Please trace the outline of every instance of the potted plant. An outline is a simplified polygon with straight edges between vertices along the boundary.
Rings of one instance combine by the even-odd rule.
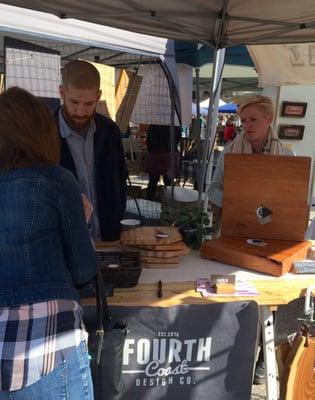
[[[202,208],[198,207],[191,208],[182,208],[179,212],[175,224],[179,229],[181,233],[186,244],[194,249],[199,249],[202,243],[205,234],[207,234],[209,230],[209,216]]]

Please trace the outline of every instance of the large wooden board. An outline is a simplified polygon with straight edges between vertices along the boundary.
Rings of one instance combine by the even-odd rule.
[[[92,64],[98,71],[100,75],[101,81],[100,80],[101,97],[97,105],[97,112],[98,112],[110,118],[115,121],[116,119],[116,114],[115,91],[115,68],[111,66],[93,62],[86,60]]]
[[[158,285],[156,280],[150,283],[139,283],[136,287],[125,289],[119,288],[115,290],[114,297],[109,297],[107,302],[111,305],[148,306],[165,307],[171,307],[176,305],[191,304],[201,304],[231,302],[231,296],[206,298],[202,297],[195,289],[195,281],[170,282],[164,278],[168,275],[167,271],[161,271],[160,278],[163,283],[163,295],[161,299],[157,295]],[[307,287],[315,283],[314,275],[298,277],[301,279],[285,279],[281,278],[273,279],[256,279],[250,281],[258,291],[258,295],[254,299],[260,305],[274,307],[287,304],[291,301],[304,295]],[[253,300],[252,296],[234,296],[233,301]],[[95,298],[82,299],[82,303],[89,305],[95,305]],[[209,274],[212,266],[209,262]],[[196,269],[196,276],[200,276],[198,272]],[[181,263],[177,266],[181,269]]]
[[[122,132],[126,132],[129,125],[130,120],[135,103],[141,86],[142,80],[142,76],[138,75],[127,70],[123,69],[120,74],[116,88],[115,92],[116,102],[116,111],[117,109],[116,121],[119,127]]]
[[[315,338],[311,336],[308,340],[307,346],[305,337],[304,340],[305,344],[301,343],[290,366],[290,370],[288,379],[287,384],[287,388],[285,400],[300,400],[315,399],[315,377],[314,370],[315,348]]]
[[[307,204],[311,159],[307,157],[294,157],[263,155],[225,154],[224,186],[222,224],[222,236],[235,236],[251,238],[270,239],[294,241],[303,241],[308,219],[309,210]],[[272,211],[271,222],[261,226],[256,214],[256,209],[262,205]]]
[[[130,245],[142,247],[140,246],[144,245],[153,245],[168,244],[180,241],[183,239],[177,228],[173,227],[165,226],[159,227],[142,227],[121,232],[120,241],[122,245]],[[161,233],[165,233],[169,236],[165,237],[156,236]]]
[[[276,276],[280,276],[288,272],[291,268],[294,261],[306,258],[308,249],[312,243],[307,241],[301,242],[295,242],[271,240],[266,240],[267,245],[264,247],[259,247],[247,244],[246,239],[241,237],[221,237],[204,243],[201,248],[201,257],[208,259],[213,259],[227,264],[240,266],[240,267],[257,271]]]

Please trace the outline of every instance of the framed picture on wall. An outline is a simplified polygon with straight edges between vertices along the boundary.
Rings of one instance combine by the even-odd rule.
[[[299,140],[302,140],[303,138],[304,131],[305,127],[304,125],[280,125],[279,128],[278,135],[279,139]]]
[[[281,112],[281,116],[286,117],[296,117],[301,118],[305,116],[306,111],[307,107],[307,103],[305,102],[295,102],[284,101],[282,104]]]

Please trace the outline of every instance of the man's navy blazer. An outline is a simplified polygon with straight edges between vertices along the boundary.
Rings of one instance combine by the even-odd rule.
[[[110,119],[100,114],[96,113],[94,118],[96,127],[94,134],[94,169],[98,214],[100,225],[101,234],[104,241],[118,240],[120,235],[120,220],[123,218],[126,205],[127,189],[127,168],[121,138],[121,133],[116,123]],[[69,170],[77,177],[74,161],[66,140],[60,136],[60,165]],[[54,114],[59,130],[58,115],[59,109],[57,109]]]

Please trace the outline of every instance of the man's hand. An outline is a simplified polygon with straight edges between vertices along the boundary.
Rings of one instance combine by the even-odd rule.
[[[88,223],[90,219],[93,212],[93,207],[87,196],[83,193],[81,194],[82,196],[83,206],[85,215],[86,223]]]

